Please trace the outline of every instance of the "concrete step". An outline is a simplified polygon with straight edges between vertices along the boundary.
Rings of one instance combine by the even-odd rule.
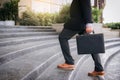
[[[112,42],[120,41],[120,38],[113,38],[105,40],[105,43]]]
[[[27,29],[51,29],[51,26],[0,26],[0,29],[7,28],[8,29],[15,28],[13,29],[17,28],[18,30],[18,28]]]
[[[13,45],[26,43],[30,42],[41,41],[48,40],[49,38],[49,40],[53,39],[57,39],[59,37],[56,35],[47,35],[45,36],[34,36],[36,37],[32,36],[24,37],[20,37],[6,38],[0,39],[0,48],[2,46],[3,47],[4,46]]]
[[[0,64],[6,63],[7,62],[11,60],[20,56],[22,56],[32,51],[34,51],[38,49],[42,49],[48,47],[52,47],[56,45],[59,45],[59,43],[57,39],[48,39],[44,41],[43,40],[41,41],[28,42],[21,44],[12,45],[2,46],[0,48]],[[73,43],[75,41],[72,40],[69,42]]]
[[[57,80],[55,79],[63,80],[67,80],[68,77],[71,72],[69,72],[63,71],[62,75],[59,70],[56,69],[56,65],[58,64],[61,62],[59,61],[52,63],[55,64],[53,67],[53,65],[48,69],[50,70],[46,69],[46,71],[41,74],[43,75],[41,75],[36,79],[39,80],[49,80],[47,79],[52,80]],[[25,80],[29,80],[33,79],[34,80],[35,79],[34,76],[30,75],[29,78],[23,79]],[[114,46],[118,44],[117,43],[109,45],[110,46],[115,45]],[[86,58],[89,56],[83,56],[82,59],[83,57]],[[107,45],[106,47],[108,47]],[[76,56],[78,56],[77,54]],[[76,59],[78,58],[74,58]],[[64,62],[63,60],[62,62]],[[110,48],[111,48],[112,47],[110,47]],[[73,53],[73,55],[74,55],[74,54]],[[76,60],[76,61],[77,61],[78,60]],[[48,72],[49,71],[51,72]],[[51,73],[52,73],[52,74],[51,75]],[[31,78],[31,76],[32,76],[32,77]],[[52,76],[52,77],[51,78],[51,76]]]
[[[43,73],[39,75],[40,76],[36,78],[38,79],[30,78],[29,77],[28,80],[34,79],[32,80],[49,80],[47,79],[52,80],[74,80],[70,78],[71,75],[72,77],[73,72],[71,71],[66,71],[60,70],[56,68],[57,64],[59,64],[65,61],[61,60],[63,59],[61,57],[60,59],[56,61],[47,68]],[[86,62],[84,61],[89,58],[89,55],[83,55],[77,56],[79,55],[75,54],[77,52],[72,52],[73,54],[72,55],[74,56],[76,63],[77,66],[78,64],[80,65],[76,67],[78,67],[78,70],[80,66],[84,64],[82,63]],[[78,79],[80,80],[80,79],[83,80],[81,79],[88,80],[84,78],[80,78]],[[110,45],[108,46],[113,46],[114,44]],[[110,48],[106,49],[108,50],[112,49]],[[89,66],[83,65],[87,67]],[[82,73],[81,70],[80,72]],[[23,79],[26,80],[27,80],[27,79]],[[77,79],[73,79],[75,80]]]
[[[0,34],[0,39],[3,38],[7,38],[16,37],[20,37],[33,36],[39,36],[52,35],[57,35],[57,33],[55,32],[24,32],[20,33],[19,32],[15,33],[4,33]]]
[[[111,52],[109,51],[106,54],[102,55],[102,58],[101,59],[102,59],[102,62],[105,69],[105,70],[108,64],[110,63],[110,61],[115,57],[117,57],[118,54],[120,54],[120,43],[119,46],[116,49],[113,48],[111,49]],[[110,53],[115,51],[115,53]],[[117,50],[116,50],[117,49]]]
[[[4,28],[5,29],[0,29],[0,33],[8,33],[21,32],[55,32],[55,30],[51,29],[26,29],[22,28],[18,29],[20,28],[17,28],[13,29],[15,28],[10,29]]]
[[[22,37],[18,37],[8,38],[4,38],[0,39],[0,46],[5,46],[18,44],[30,42],[37,41],[41,41],[49,39],[57,39],[58,37],[58,35],[46,35],[44,36],[34,36]],[[106,41],[104,42],[106,43],[111,42],[115,42],[116,40],[116,42],[120,41],[120,38],[115,38],[113,39],[109,39]]]
[[[103,79],[99,79],[103,76],[97,77],[89,77],[87,76],[88,72],[90,72],[94,70],[94,65],[93,61],[91,57],[86,58],[88,59],[84,59],[84,62],[79,62],[79,63],[75,71],[74,71],[69,79],[70,80],[81,80],[79,79],[84,80],[82,79],[87,80],[95,80],[93,79],[97,80],[95,79],[100,80],[112,80],[110,79],[106,79],[108,78]],[[120,47],[119,49],[120,46],[115,46],[111,48],[106,50],[106,53],[101,55],[102,64],[104,65],[104,62],[103,56],[105,56],[105,55],[109,57],[111,57],[106,54],[110,54],[117,54],[115,53],[119,51],[120,54]],[[82,65],[81,66],[81,64],[82,64]],[[106,66],[104,66],[104,67],[105,67]]]
[[[47,44],[53,43],[57,43],[59,42],[55,39],[51,40],[41,41],[30,42],[22,44],[14,45],[3,46],[3,48],[1,45],[0,50],[0,55],[2,55],[9,52],[13,52],[19,50],[27,48],[34,46],[42,45]],[[46,42],[49,41],[51,43]],[[3,51],[3,52],[2,53],[2,51]]]
[[[6,79],[10,80],[8,79],[13,80],[20,80],[20,78],[25,77],[23,76],[28,75],[26,74],[39,66],[41,66],[41,68],[47,67],[47,65],[44,66],[41,64],[46,63],[48,62],[46,61],[47,59],[49,63],[49,61],[53,55],[54,54],[56,54],[59,50],[58,51],[59,47],[58,49],[55,45],[55,47],[49,48],[50,50],[47,50],[48,51],[50,52],[48,53],[46,53],[46,50],[47,48],[42,50],[40,50],[30,53],[27,55],[22,56],[13,60],[14,61],[10,61],[9,63],[4,64],[0,66],[0,72],[4,72],[0,75],[0,80],[8,80]],[[53,58],[56,59],[58,58]],[[43,70],[42,68],[41,71]],[[8,77],[5,76],[7,75]],[[12,75],[14,76],[11,76]]]
[[[116,42],[116,41],[108,44],[104,44],[106,45],[105,49],[111,48],[115,46],[120,46],[120,41]],[[111,45],[112,45],[114,46],[110,46]],[[115,44],[116,45],[114,45],[114,44]]]
[[[9,63],[2,64],[0,67],[0,69],[6,73],[10,73],[10,74],[14,75],[14,79],[12,76],[12,80],[14,80],[16,78],[19,80],[21,78],[24,80],[35,80],[36,77],[43,72],[44,72],[45,69],[53,63],[53,61],[57,61],[57,59],[59,59],[61,54],[56,54],[58,51],[58,53],[62,51],[60,51],[60,46],[59,48],[58,46],[59,50],[52,47],[51,48],[47,49],[49,48],[44,48],[39,51],[29,53],[31,52],[28,53],[30,54],[26,54],[13,60],[8,62]],[[74,47],[71,51],[76,50],[77,52],[76,47],[76,42],[73,43],[75,43],[74,46],[72,45],[70,46]],[[42,62],[40,61],[44,62],[41,60],[47,60],[47,62],[45,63],[40,63],[38,62]],[[52,54],[54,56],[50,58],[48,58],[47,55],[51,55]],[[45,50],[45,53],[41,53],[41,56],[39,53],[43,51],[41,50]],[[17,71],[18,71],[17,74],[19,73],[18,77],[16,74],[16,72]],[[36,66],[35,65],[34,63],[38,63]],[[54,51],[52,50],[56,50],[56,52],[52,52]],[[76,52],[76,57],[78,57],[77,54]],[[2,76],[6,75],[4,74],[2,75],[0,76]],[[43,65],[44,66],[39,66],[39,65]],[[50,54],[46,54],[49,52]],[[8,75],[9,77],[9,74],[5,74]],[[113,45],[112,43],[111,47]],[[3,76],[1,79],[2,80]],[[55,53],[53,54],[51,53]],[[15,71],[13,70],[17,70]],[[48,66],[45,66],[46,65]],[[8,66],[10,67],[7,67]]]
[[[39,41],[28,43],[21,44],[15,45],[11,45],[3,47],[0,47],[0,64],[1,64],[5,63],[13,59],[24,55],[30,53],[28,52],[34,51],[38,49],[42,49],[47,47],[51,47],[59,44],[57,40],[48,40],[44,41]]]
[[[105,79],[112,80],[119,80],[120,78],[120,67],[119,69],[120,65],[120,50],[115,54],[111,55],[108,59],[106,64],[105,65],[105,71],[107,75],[105,75]]]
[[[45,57],[49,54],[45,54],[49,52],[50,53],[54,53],[51,51],[53,51],[52,49],[56,50],[57,52],[61,51],[52,47],[46,48],[45,47],[42,49],[41,49],[38,51],[27,54],[24,55],[15,59],[13,59],[13,60],[1,65],[0,68],[1,71],[0,72],[6,72],[1,74],[4,74],[2,75],[1,76],[1,80],[6,80],[4,79],[11,78],[12,80],[16,80],[14,79],[18,80],[22,78],[24,80],[28,80],[32,79],[33,80],[37,77],[38,77],[40,73],[44,72],[45,69],[52,64],[53,61],[59,59],[60,55],[60,54],[52,55],[54,56],[50,58],[46,57],[48,58]],[[48,59],[46,63],[42,64],[44,63],[39,63],[39,65],[37,63],[36,67],[34,64],[35,62],[38,63],[40,61],[45,60]],[[42,55],[42,56],[38,53],[43,52],[42,51],[44,48],[45,52],[44,54],[42,53],[41,53]],[[71,51],[75,50],[76,52],[76,48],[73,48]],[[44,66],[42,66],[43,67],[39,66],[40,64]],[[9,75],[13,75],[14,77],[9,76]],[[19,73],[19,75],[17,74],[16,76],[16,73]],[[106,43],[109,44],[109,43],[111,44],[110,42]],[[8,76],[10,77],[6,77],[6,75]],[[117,44],[116,41],[115,44]],[[47,64],[47,67],[44,67],[46,66]],[[59,46],[58,48],[60,49]],[[34,55],[34,59],[33,57]],[[75,43],[75,40],[74,41]],[[38,56],[39,55],[41,56]],[[43,58],[40,58],[41,57]],[[41,60],[38,60],[39,59]],[[32,60],[34,61],[31,61]],[[10,67],[7,67],[8,66]]]
[[[90,55],[80,55],[78,56],[76,51],[76,40],[74,39],[70,40],[71,51],[74,58],[76,62],[76,69],[73,71],[66,71],[60,70],[56,68],[57,64],[63,63],[64,61],[59,44],[58,40],[58,36],[56,32],[50,27],[44,27],[24,26],[12,26],[14,27],[6,26],[0,26],[0,50],[0,80],[79,80],[77,79],[84,80],[93,80],[93,78],[86,77],[86,73],[91,70],[93,70],[93,63]],[[101,54],[102,61],[104,66],[108,64],[110,58],[116,54],[119,53],[120,45],[120,40],[118,37],[117,39],[113,39],[105,40],[106,52],[105,54]],[[81,76],[81,70],[83,74]],[[89,68],[86,67],[90,66],[89,67]]]
[[[103,32],[105,37],[105,39],[115,38],[119,38],[119,31],[115,31],[110,29],[111,28],[103,28]]]
[[[60,55],[61,51],[59,45],[55,45],[57,46],[49,47],[48,49],[48,47],[41,49],[35,51],[29,52],[30,53],[23,56],[17,58],[13,60],[1,65],[0,68],[0,72],[4,72],[2,73],[4,74],[0,75],[0,80],[10,79],[14,80],[17,79],[15,80],[20,80],[22,78],[30,72],[30,73],[34,71],[34,69],[37,69],[38,71],[37,67],[41,69],[39,69],[41,72],[48,67],[51,63],[59,58],[61,54]],[[72,46],[76,44],[73,43],[69,45],[71,45]],[[6,75],[9,77],[4,76]],[[12,75],[15,77],[10,76]]]
[[[68,80],[68,79],[69,76],[67,75],[71,74],[72,71],[66,71],[68,70],[65,71],[57,68],[57,65],[63,63],[64,63],[64,61],[63,57],[58,57],[60,58],[55,61],[54,60],[54,64],[53,62],[47,69],[44,69],[46,70],[35,79],[33,77],[33,80]],[[76,49],[72,51],[72,55],[74,58],[76,62],[84,56],[82,55],[79,56],[75,53],[77,53],[76,50]],[[23,79],[26,80],[27,80],[27,79]],[[29,79],[30,80],[30,77]]]
[[[30,39],[34,38],[32,39],[36,38],[40,38],[53,37],[58,37],[58,35],[47,35],[43,36],[30,36],[26,37],[28,36],[24,37],[14,37],[6,38],[8,37],[4,38],[0,38],[0,42],[4,42],[3,43],[5,42],[12,41],[19,39]]]

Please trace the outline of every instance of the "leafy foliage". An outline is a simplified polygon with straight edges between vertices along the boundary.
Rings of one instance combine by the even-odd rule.
[[[98,22],[100,22],[100,18],[101,16],[102,10],[100,10],[97,8],[92,8],[92,15],[93,21],[97,23]]]
[[[54,24],[55,22],[55,14],[47,13],[41,13],[37,14],[37,16],[39,20],[39,21],[41,24],[39,25],[44,26],[51,26],[53,22]]]
[[[69,20],[70,18],[70,4],[66,4],[68,5],[63,5],[63,6],[60,11],[56,18],[56,22],[59,23],[63,23]]]
[[[30,11],[25,11],[27,12],[23,13],[23,16],[21,20],[20,18],[20,24],[23,25],[31,25],[38,26],[36,25],[45,26],[50,26],[54,23],[64,23],[70,19],[70,4],[66,4],[68,5],[63,5],[63,6],[60,11],[59,13],[40,13],[36,14]],[[93,8],[92,11],[93,21],[98,22],[99,22],[100,14],[101,16],[101,11],[96,8]]]
[[[54,23],[55,23],[56,18],[56,14],[58,13],[53,14],[49,13],[42,13],[34,14],[36,13],[29,11],[27,11],[23,13],[23,16],[21,20],[20,18],[20,24],[23,25],[27,25],[40,26],[50,26]]]
[[[0,8],[0,20],[16,20],[14,21],[18,20],[18,4],[19,0],[10,0],[10,1],[3,4],[3,8]]]
[[[20,19],[19,23],[20,21],[20,25],[29,25],[38,26],[40,24],[38,19],[36,15],[35,14],[35,13],[28,11],[27,11],[23,13],[23,17],[24,18]]]
[[[116,29],[120,29],[120,22],[116,23],[106,23],[105,26],[109,27],[107,28]]]

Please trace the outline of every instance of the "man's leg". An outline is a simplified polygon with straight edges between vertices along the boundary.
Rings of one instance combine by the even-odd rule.
[[[95,76],[104,75],[104,71],[103,67],[101,63],[101,60],[99,54],[91,54],[94,61],[95,67],[93,72],[87,74],[90,76]]]
[[[62,52],[65,60],[65,64],[62,64],[58,65],[58,68],[73,68],[74,64],[74,60],[70,53],[70,50],[68,40],[72,38],[76,33],[77,35],[77,31],[73,31],[65,29],[63,29],[63,30],[59,35],[59,40]]]
[[[98,71],[103,71],[103,66],[102,68],[101,60],[99,54],[91,54],[94,61],[95,67],[95,69],[93,70]]]
[[[62,51],[63,55],[65,59],[65,63],[70,64],[74,64],[74,60],[71,55],[70,52],[70,50],[68,40],[72,38],[77,32],[76,31],[66,30],[68,29],[63,29],[63,30],[59,35],[59,40]]]

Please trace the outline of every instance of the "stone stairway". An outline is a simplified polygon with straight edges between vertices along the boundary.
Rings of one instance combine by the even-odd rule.
[[[58,34],[54,31],[56,30],[51,29],[51,27],[35,27],[15,26],[11,27],[7,26],[0,26],[0,80],[94,80],[95,76],[94,78],[90,77],[87,76],[87,72],[92,71],[93,69],[93,62],[90,55],[77,55],[76,45],[76,41],[75,39],[71,39],[69,42],[71,47],[71,52],[76,62],[76,69],[72,71],[67,71],[61,70],[56,68],[57,64],[63,63],[64,61],[61,51],[60,46],[58,40]],[[100,54],[101,56],[102,62],[106,72],[107,73],[112,74],[109,72],[113,72],[107,67],[110,67],[112,62],[116,62],[114,61],[117,57],[117,61],[119,61],[118,56],[120,56],[120,40],[119,38],[115,38],[113,39],[109,39],[105,40],[106,53],[104,54]],[[105,80],[120,80],[115,77],[113,78],[115,79],[110,78],[112,77],[106,74],[105,76]],[[116,63],[117,64],[113,64],[114,66],[116,65],[120,66]]]

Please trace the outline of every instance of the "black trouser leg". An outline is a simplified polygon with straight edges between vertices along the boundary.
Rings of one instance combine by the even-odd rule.
[[[91,54],[94,61],[95,67],[95,71],[103,71],[103,68],[101,64],[101,60],[99,54]]]
[[[59,40],[62,51],[63,55],[65,59],[65,63],[70,64],[74,64],[74,60],[71,55],[70,52],[70,50],[68,40],[71,38],[76,34],[77,34],[77,31],[70,31],[72,30],[63,29],[63,30],[59,35]]]
[[[94,61],[95,67],[95,69],[93,70],[98,71],[103,71],[104,70],[102,64],[101,65],[101,60],[99,54],[91,54],[92,57]],[[80,35],[84,32],[80,33],[78,34]]]
[[[73,31],[65,29],[63,29],[63,30],[59,35],[59,40],[62,51],[63,55],[65,59],[65,63],[70,64],[74,64],[74,60],[71,55],[70,52],[70,50],[68,40],[76,34],[78,33],[79,35],[83,34],[84,31],[79,32],[77,31]],[[95,71],[103,71],[103,68],[101,64],[100,56],[97,54],[92,54],[92,57],[94,61],[95,65]]]

